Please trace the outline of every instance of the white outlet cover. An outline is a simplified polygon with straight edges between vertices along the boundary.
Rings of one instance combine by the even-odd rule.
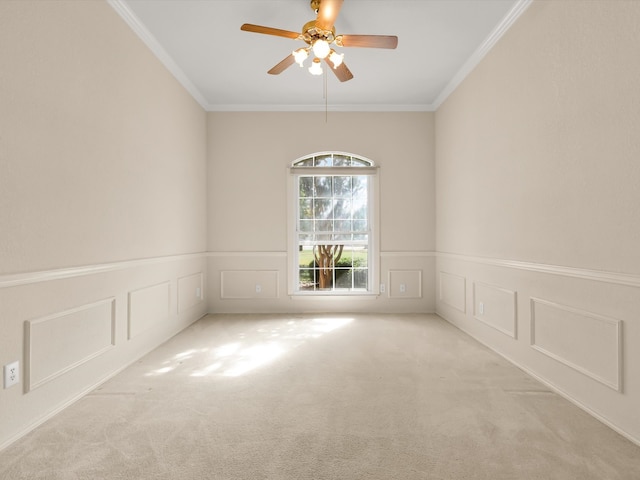
[[[19,383],[20,379],[19,362],[17,361],[11,363],[4,366],[4,389],[8,388]]]

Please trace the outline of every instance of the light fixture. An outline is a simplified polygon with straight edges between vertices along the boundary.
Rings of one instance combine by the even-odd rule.
[[[321,62],[320,58],[315,58],[314,57],[312,65],[308,68],[309,72],[313,75],[322,75],[323,71],[321,66]]]
[[[324,59],[329,55],[330,51],[330,47],[328,41],[321,39],[317,39],[313,44],[313,49],[314,55],[320,59]]]
[[[334,69],[335,69],[343,63],[344,54],[338,54],[335,50],[331,49],[329,56],[329,60],[333,65]]]
[[[292,52],[292,54],[295,58],[295,62],[299,64],[300,67],[303,67],[303,62],[308,58],[310,49],[309,47],[307,48],[301,48]]]

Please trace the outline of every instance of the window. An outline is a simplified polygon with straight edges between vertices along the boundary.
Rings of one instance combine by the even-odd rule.
[[[292,184],[291,192],[290,239],[290,294],[360,294],[377,293],[375,275],[377,264],[376,195],[377,169],[370,160],[343,153],[331,152],[311,155],[293,162],[290,169]]]

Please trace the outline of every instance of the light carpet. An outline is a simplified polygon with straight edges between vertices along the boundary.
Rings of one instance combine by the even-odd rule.
[[[640,480],[640,448],[552,392],[526,374],[435,315],[245,316],[209,315],[0,453],[0,478],[8,480],[211,479],[345,479],[447,479],[533,479]]]

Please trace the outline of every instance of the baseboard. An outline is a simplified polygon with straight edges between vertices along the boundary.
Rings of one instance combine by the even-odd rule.
[[[145,352],[133,361],[111,373],[107,375],[68,400],[43,416],[37,419],[0,445],[0,452],[41,425],[66,409],[110,379],[130,366],[149,352]]]

